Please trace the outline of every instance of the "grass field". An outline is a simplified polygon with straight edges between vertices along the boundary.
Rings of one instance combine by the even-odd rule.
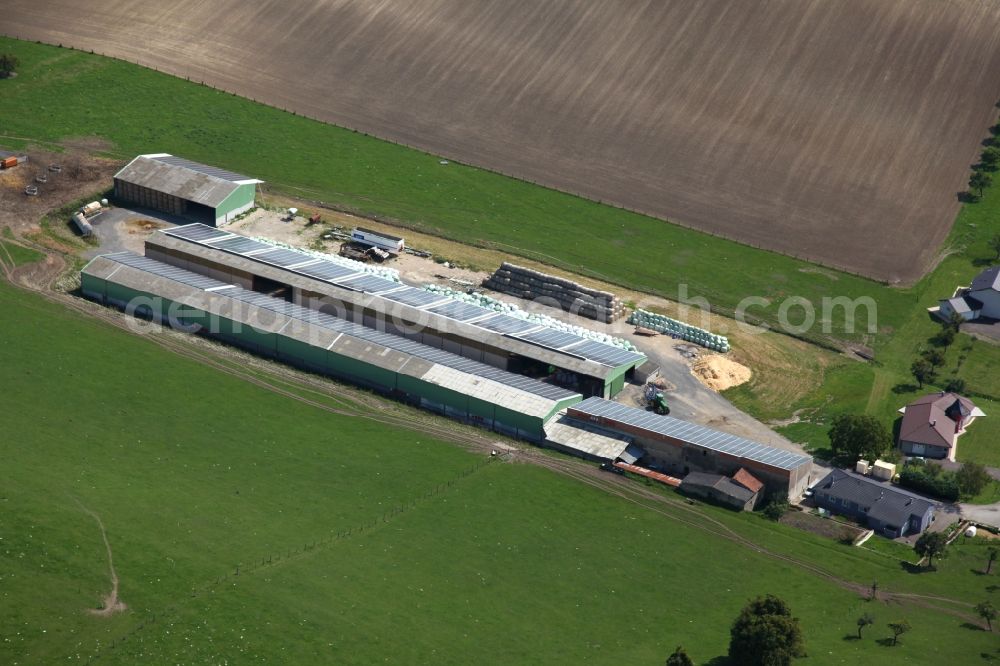
[[[835,337],[863,339],[875,349],[878,364],[789,359],[790,367],[764,367],[755,382],[729,392],[731,400],[761,419],[781,419],[799,410],[802,421],[785,427],[783,433],[820,451],[826,444],[826,425],[833,414],[848,411],[873,413],[891,425],[897,409],[916,395],[908,367],[936,329],[924,310],[957,284],[966,284],[993,254],[985,243],[1000,227],[1000,185],[988,190],[983,202],[964,205],[945,246],[945,257],[935,271],[910,288],[895,288],[676,227],[655,220],[454,163],[442,167],[436,157],[303,118],[132,65],[80,52],[0,38],[0,49],[17,52],[23,63],[18,78],[2,82],[6,112],[0,119],[0,141],[15,145],[90,137],[104,138],[108,154],[125,159],[143,151],[164,150],[261,176],[282,192],[332,203],[464,242],[497,248],[652,293],[676,297],[678,284],[687,284],[690,295],[706,296],[720,310],[731,310],[744,296],[761,295],[775,300],[771,307],[751,311],[772,322],[783,298],[800,295],[818,306],[824,296],[872,297],[878,305],[878,334],[843,333],[841,309],[832,318]],[[978,343],[966,351],[967,339],[962,335],[951,350],[943,382],[966,355],[957,371],[989,415],[1000,397],[1000,347]],[[1000,467],[1000,419],[983,419],[969,435],[972,442],[959,455]],[[657,248],[657,261],[631,248]],[[101,90],[101,103],[95,106],[92,91]],[[808,364],[808,372],[788,371]]]
[[[763,368],[754,383],[729,392],[733,402],[762,419],[781,419],[798,410],[802,421],[783,428],[786,435],[819,450],[826,445],[826,425],[834,412],[866,411],[893,423],[896,409],[915,396],[908,366],[936,329],[923,310],[960,283],[966,283],[991,255],[985,240],[1000,229],[1000,188],[993,187],[981,203],[964,206],[947,243],[948,253],[937,270],[909,289],[894,288],[676,227],[654,220],[453,163],[443,167],[435,157],[309,120],[138,67],[83,53],[0,38],[0,48],[16,51],[23,62],[19,78],[2,82],[9,113],[0,118],[0,141],[18,145],[34,141],[58,142],[74,137],[103,137],[109,153],[124,158],[149,150],[165,150],[262,176],[281,191],[333,203],[469,243],[496,247],[636,288],[676,298],[676,285],[686,283],[690,294],[707,296],[721,310],[732,309],[744,296],[763,295],[779,303],[783,297],[801,296],[818,305],[824,296],[873,297],[878,305],[879,334],[865,338],[876,350],[878,366],[842,361],[794,374],[779,366]],[[950,352],[949,369],[964,355],[958,375],[966,379],[970,390],[983,396],[1000,397],[1000,348],[979,343],[968,351],[963,336]],[[1000,448],[990,443],[1000,437],[1000,421],[987,419],[977,424],[960,456],[1000,466]],[[655,263],[628,247],[664,247]],[[776,306],[752,311],[772,320],[776,315]],[[92,90],[102,90],[100,109],[92,106]],[[982,397],[981,406],[989,414],[995,401]],[[812,380],[788,382],[784,377],[807,376]],[[718,266],[739,266],[739,270],[719,270]],[[559,241],[571,233],[574,244]]]
[[[871,0],[850,5],[816,0],[662,0],[648,3],[514,0],[484,10],[464,0],[411,0],[405,3],[325,0],[291,12],[280,0],[258,0],[250,12],[239,0],[165,7],[152,0],[47,0],[7,0],[0,28],[5,33],[122,57],[323,120],[602,201],[611,201],[720,235],[893,281],[918,279],[932,264],[959,206],[956,197],[1000,93],[1000,7],[981,0],[938,2]],[[576,215],[544,221],[558,244],[571,242],[577,227],[625,245],[641,240]],[[411,186],[436,185],[431,164],[411,164]],[[669,245],[640,245],[647,261],[669,262]],[[485,226],[489,220],[472,213],[461,222]],[[533,216],[514,215],[514,226],[533,225]],[[878,243],[882,229],[893,229],[892,243]],[[536,249],[532,238],[514,244]]]
[[[812,663],[967,663],[995,646],[994,638],[948,615],[909,604],[873,607],[879,622],[862,641],[846,640],[858,615],[873,606],[818,576],[673,519],[675,512],[658,513],[533,466],[495,463],[421,434],[362,418],[338,417],[234,379],[0,282],[0,379],[5,387],[0,455],[5,459],[0,516],[0,662],[49,663],[100,656],[100,663],[373,663],[468,663],[471,657],[495,663],[659,663],[680,642],[703,664],[725,652],[729,622],[748,597],[772,591],[783,595],[802,620]],[[978,542],[961,546],[937,573],[913,576],[884,554],[853,549],[749,515],[705,508],[707,515],[767,547],[860,583],[877,578],[885,590],[933,592],[972,602],[989,597],[991,580],[968,571],[985,561]],[[127,612],[107,618],[89,614],[111,585],[99,526],[87,510],[98,514],[106,529]],[[876,643],[889,634],[884,624],[904,615],[915,627],[896,650]],[[407,507],[384,522],[379,519],[395,506]]]
[[[30,249],[18,244],[9,242],[13,239],[13,235],[9,228],[5,227],[0,239],[0,263],[12,262],[15,266],[33,262],[42,258],[42,254],[34,250]],[[5,237],[8,242],[3,241]]]
[[[6,112],[0,120],[0,141],[19,146],[32,141],[58,142],[75,137],[101,137],[109,142],[107,153],[124,159],[159,149],[261,177],[277,190],[346,207],[460,241],[494,247],[649,292],[676,298],[679,284],[687,284],[689,293],[706,297],[715,307],[731,311],[746,295],[780,299],[793,295],[804,296],[819,307],[823,296],[845,295],[853,299],[879,290],[880,317],[888,322],[905,316],[914,300],[910,291],[880,290],[875,282],[834,271],[817,271],[813,264],[749,247],[452,162],[444,167],[437,157],[314,121],[126,63],[80,52],[0,38],[0,49],[16,52],[22,61],[18,78],[2,82]],[[753,313],[774,321],[778,305],[767,310],[753,309]],[[740,271],[719,270],[726,265],[740,265]],[[97,105],[93,91],[102,91]]]

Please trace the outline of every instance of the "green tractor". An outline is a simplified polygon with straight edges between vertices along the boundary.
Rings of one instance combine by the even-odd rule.
[[[648,405],[652,408],[654,412],[661,415],[669,415],[670,409],[663,392],[659,387],[651,383],[645,386],[644,391],[644,396]]]

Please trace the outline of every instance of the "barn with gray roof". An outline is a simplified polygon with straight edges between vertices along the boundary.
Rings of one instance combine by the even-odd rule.
[[[223,169],[202,164],[164,153],[139,155],[114,175],[114,196],[119,201],[188,218],[212,226],[223,225],[254,206],[256,186],[262,181]]]

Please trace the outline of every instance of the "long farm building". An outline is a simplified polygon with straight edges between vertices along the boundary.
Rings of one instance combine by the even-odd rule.
[[[275,294],[298,305],[327,312],[371,328],[383,330],[505,370],[535,377],[548,377],[585,396],[613,397],[623,389],[628,375],[647,360],[645,355],[548,327],[368,273],[342,263],[199,224],[158,231],[146,241],[145,252],[148,257],[254,291]]]
[[[503,370],[387,332],[382,332],[324,313],[132,253],[118,253],[95,258],[81,272],[81,290],[86,297],[185,330],[202,333],[262,355],[383,392],[404,401],[509,435],[535,441],[542,439],[544,422],[582,397],[579,393]]]
[[[692,472],[704,472],[731,476],[743,468],[766,484],[768,493],[783,493],[793,500],[800,497],[807,488],[812,468],[812,457],[769,446],[707,427],[598,398],[590,398],[569,407],[566,418],[591,427],[596,426],[613,435],[626,435],[632,445],[642,448],[641,462],[681,478]]]

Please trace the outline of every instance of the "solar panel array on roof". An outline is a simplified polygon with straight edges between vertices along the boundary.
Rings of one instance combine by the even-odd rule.
[[[170,165],[181,167],[210,176],[233,182],[237,182],[251,180],[255,180],[246,176],[223,169],[195,162],[182,158],[170,155],[158,156],[148,158]]]
[[[329,281],[333,281],[360,274],[357,270],[322,260],[316,263],[294,269],[298,272],[314,278]]]
[[[592,340],[586,340],[583,342],[564,349],[565,351],[611,366],[620,366],[646,358],[642,353],[628,351]]]
[[[589,398],[569,408],[583,414],[605,418],[705,448],[782,469],[791,470],[811,462],[811,457],[761,444],[757,442],[671,417],[659,415],[599,398]]]
[[[559,350],[574,344],[578,344],[586,339],[581,336],[571,333],[560,331],[553,329],[545,328],[540,330],[511,336],[524,340],[552,349]]]
[[[427,311],[436,314],[450,318],[458,321],[467,322],[495,314],[493,310],[455,300],[448,300],[447,302],[427,309]]]
[[[139,255],[128,252],[114,253],[107,256],[124,265],[148,272],[154,273],[161,276],[200,289],[216,289],[229,286],[227,283],[179,268]]]
[[[206,241],[223,238],[231,235],[231,234],[209,226],[200,224],[189,224],[183,226],[167,229],[163,231],[170,235],[194,241]]]
[[[249,252],[260,251],[267,249],[274,247],[273,246],[240,236],[236,236],[216,241],[212,240],[205,242],[211,247],[221,249],[232,253],[244,255]]]
[[[454,299],[441,303],[442,297],[418,294],[421,290],[369,274],[323,259],[317,259],[305,266],[289,268],[303,261],[309,261],[312,255],[294,250],[289,250],[239,236],[208,236],[202,240],[201,233],[220,233],[216,230],[199,224],[165,232],[171,235],[212,248],[226,250],[316,279],[320,279],[351,290],[369,293],[460,322],[470,323],[481,328],[609,367],[617,367],[640,362],[646,358],[643,354],[622,349],[501,313]],[[190,227],[200,227],[208,231],[181,231]],[[260,251],[248,256],[248,252]]]
[[[384,298],[415,307],[422,307],[445,300],[446,297],[440,294],[435,294],[422,289],[407,286],[401,289],[384,294]]]
[[[282,299],[243,289],[158,261],[130,253],[119,253],[112,255],[105,255],[108,259],[203,290],[223,286],[230,287],[221,292],[211,292],[266,310],[304,321],[314,325],[351,336],[463,372],[495,381],[504,385],[555,401],[566,399],[579,394],[530,378],[519,375],[390,333],[380,331],[338,318],[332,315],[287,302]]]
[[[313,256],[287,249],[279,248],[253,255],[254,259],[258,259],[266,262],[284,267],[291,266],[317,260]]]
[[[504,314],[497,314],[493,316],[476,322],[474,325],[503,334],[511,334],[527,332],[533,329],[539,328],[539,324],[520,319]]]
[[[364,274],[351,278],[343,279],[336,281],[336,284],[356,291],[362,291],[376,294],[393,290],[402,287],[401,283],[396,282],[370,274]]]

